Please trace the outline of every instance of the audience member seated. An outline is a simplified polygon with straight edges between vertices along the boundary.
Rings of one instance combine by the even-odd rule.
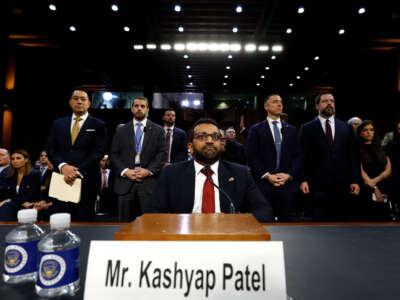
[[[393,132],[393,140],[387,145],[386,150],[387,155],[390,159],[392,167],[391,182],[391,194],[393,198],[392,204],[394,205],[394,209],[398,218],[400,215],[400,190],[398,185],[400,181],[400,120],[396,122],[395,130]]]
[[[33,208],[36,202],[40,201],[40,188],[41,184],[40,173],[33,170],[28,153],[24,150],[14,150],[11,155],[11,167],[8,175],[6,178],[6,184],[0,192],[1,197],[0,208],[0,221],[12,221],[16,220],[17,211],[24,208]]]
[[[5,180],[9,173],[10,165],[10,158],[8,150],[4,148],[0,148],[0,190],[2,189],[5,184]]]
[[[246,163],[245,153],[243,145],[236,141],[235,142],[236,134],[235,130],[233,127],[229,127],[225,132],[224,138],[225,142],[224,147],[225,151],[222,154],[221,159],[232,162],[245,165]]]
[[[371,120],[364,120],[358,128],[358,135],[360,150],[361,172],[364,185],[361,189],[360,198],[360,212],[362,217],[371,220],[387,220],[390,215],[388,189],[389,188],[388,179],[391,173],[391,164],[390,160],[386,155],[381,145],[374,125]]]

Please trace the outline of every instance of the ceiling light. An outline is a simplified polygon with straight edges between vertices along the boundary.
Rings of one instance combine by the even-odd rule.
[[[102,95],[102,96],[105,101],[109,101],[112,100],[113,96],[114,95],[110,92],[104,92]]]
[[[366,11],[367,10],[363,7],[361,7],[360,9],[359,7],[358,14],[360,14],[360,15],[365,13]]]
[[[130,27],[126,26],[125,25],[123,29],[125,32],[129,32],[130,31]]]
[[[292,33],[292,29],[291,28],[287,28],[286,31],[287,34],[291,34]]]
[[[302,7],[299,7],[297,11],[299,15],[300,14],[303,14],[305,12],[305,8],[301,6]]]
[[[229,76],[228,75],[224,75],[224,78],[229,78]]]
[[[177,51],[181,51],[185,50],[185,45],[181,43],[178,43],[174,45],[174,49]]]
[[[184,107],[188,107],[189,105],[189,101],[188,100],[185,100],[181,101],[181,106]]]
[[[193,105],[195,106],[199,106],[201,103],[201,101],[197,99],[193,101]]]
[[[279,52],[283,51],[283,46],[281,45],[276,45],[272,46],[272,51],[275,52]]]
[[[211,50],[212,52],[220,50],[219,49],[219,45],[216,43],[210,43],[208,47],[210,52]]]
[[[314,59],[316,61],[317,61],[321,58],[319,56],[315,56]]]
[[[112,4],[111,8],[113,12],[114,11],[115,12],[119,10],[118,6],[116,4]]]
[[[183,26],[179,26],[178,29],[179,32],[184,32],[184,27]]]
[[[170,44],[161,44],[161,50],[171,50],[171,48],[172,48]]]
[[[237,27],[233,27],[232,30],[233,33],[237,33],[238,32],[238,28]]]
[[[147,43],[146,48],[150,50],[154,50],[158,47],[154,44],[148,44]]]
[[[174,11],[177,12],[181,12],[182,8],[180,4],[175,4],[174,7]]]
[[[192,78],[192,75],[190,74],[189,73],[188,78]]]
[[[133,46],[134,50],[143,50],[144,46],[143,48],[143,45],[139,44],[137,44]]]
[[[74,26],[70,26],[69,29],[70,31],[75,32],[76,31],[76,27]]]
[[[297,80],[301,79],[301,76],[297,75],[299,76],[296,76],[296,79],[299,79]]]
[[[339,35],[343,35],[345,32],[346,31],[342,28],[338,31]]]
[[[208,43],[207,43],[201,42],[203,43],[199,43],[198,46],[198,50],[201,51],[206,51],[210,48],[209,47]]]
[[[256,86],[260,86],[260,83],[256,83]]]
[[[234,57],[232,55],[228,55],[228,59],[232,59]]]
[[[224,82],[223,85],[226,86],[227,84],[228,83]]]
[[[306,66],[304,69],[306,71],[310,70],[308,69],[310,68]]]
[[[242,13],[243,11],[243,7],[239,4],[238,4],[235,9],[236,13]]]
[[[263,75],[259,76],[263,79],[265,78],[265,75]]]
[[[276,56],[274,55],[270,57],[272,58],[270,59],[275,60],[276,58]]]
[[[229,47],[230,51],[237,52],[241,50],[241,45],[239,44],[230,44],[230,45]]]
[[[190,57],[186,54],[182,57],[184,57],[184,59],[188,59]]]
[[[289,86],[291,87],[295,84],[292,83],[290,83]]]
[[[260,52],[264,52],[269,50],[269,46],[265,45],[260,45],[258,48],[258,49]]]
[[[266,65],[265,70],[270,70],[270,68],[271,67],[267,66]]]
[[[245,47],[245,51],[250,52],[252,52],[256,50],[256,45],[254,44],[246,44]]]
[[[199,48],[198,47],[197,43],[196,43],[190,42],[192,43],[187,43],[186,45],[186,49],[189,51],[195,51]]]
[[[193,84],[193,82],[191,82],[188,84],[192,86]]]
[[[56,11],[56,6],[54,4],[50,4],[49,7],[50,10],[52,11]]]
[[[232,68],[230,66],[226,66],[226,69],[229,70]]]
[[[189,64],[188,66],[187,64],[186,69],[190,69],[191,68]]]
[[[229,45],[228,43],[223,43],[219,44],[219,47],[218,47],[220,51],[224,52],[229,51],[230,46]]]

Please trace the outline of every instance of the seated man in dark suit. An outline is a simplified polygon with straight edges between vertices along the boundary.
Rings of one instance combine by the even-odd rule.
[[[8,150],[4,148],[0,148],[0,187],[4,185],[5,185],[5,178],[8,176],[10,168],[10,156]]]
[[[178,163],[164,168],[161,174],[160,179],[144,212],[197,213],[213,213],[246,212],[251,213],[260,221],[267,222],[272,220],[272,210],[256,186],[246,167],[236,164],[219,160],[220,156],[220,134],[216,122],[211,119],[201,119],[195,123],[191,133],[189,147],[195,160]],[[220,191],[214,187],[213,183],[220,187]]]

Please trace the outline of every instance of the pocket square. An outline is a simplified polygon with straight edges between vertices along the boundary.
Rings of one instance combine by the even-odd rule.
[[[232,182],[236,180],[235,179],[234,177],[230,177],[228,180],[228,182]]]
[[[93,129],[86,129],[86,132],[95,132],[97,130]]]

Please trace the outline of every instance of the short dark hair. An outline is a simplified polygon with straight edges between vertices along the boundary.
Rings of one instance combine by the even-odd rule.
[[[165,108],[164,114],[164,116],[166,112],[171,111],[175,112],[175,109],[171,108],[167,108],[166,110]]]
[[[278,96],[281,97],[279,93],[272,93],[268,95],[264,98],[264,106],[266,104],[270,97],[274,96]]]
[[[149,102],[147,98],[143,96],[137,96],[139,97],[134,97],[132,104],[133,107],[134,103],[134,99],[135,100],[137,99],[146,101],[147,107],[149,107]]]
[[[322,96],[324,95],[331,94],[333,97],[333,94],[332,93],[327,91],[328,92],[323,92],[318,94],[315,99],[315,104],[319,104]]]
[[[194,137],[194,131],[195,127],[196,127],[201,124],[210,124],[215,125],[219,130],[219,127],[217,123],[214,119],[208,118],[201,118],[195,122],[191,129],[189,137],[189,141],[192,142]]]
[[[75,86],[71,89],[70,98],[72,98],[73,93],[76,91],[81,91],[85,92],[88,96],[88,97],[90,101],[90,96],[89,92],[85,87],[81,86]]]

